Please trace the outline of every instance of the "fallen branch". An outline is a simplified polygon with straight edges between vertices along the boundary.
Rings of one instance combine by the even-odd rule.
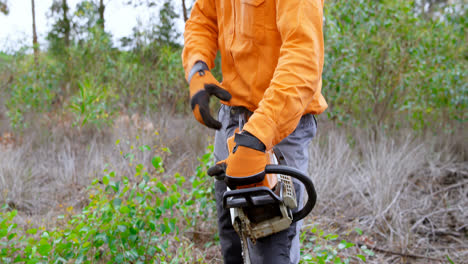
[[[369,249],[391,255],[397,255],[403,257],[411,258],[416,259],[425,259],[440,262],[445,263],[445,260],[429,257],[421,255],[406,253],[398,252],[384,249],[376,247],[377,246],[371,246],[364,243],[358,243],[356,244],[360,247],[365,246]]]
[[[458,208],[452,208],[450,209],[442,209],[435,211],[432,212],[426,215],[421,218],[414,224],[413,225],[410,229],[411,232],[413,232],[416,227],[420,224],[426,219],[434,215],[442,213],[447,213],[459,210]]]
[[[438,194],[443,193],[451,189],[452,189],[463,186],[464,185],[468,184],[468,181],[466,181],[452,185],[449,186],[445,188],[440,190],[433,193],[431,194],[434,196]]]
[[[446,229],[441,228],[437,229],[432,229],[428,227],[424,226],[419,227],[421,228],[420,232],[418,229],[418,233],[420,233],[423,235],[429,233],[433,234],[431,235],[442,236],[448,236],[461,237],[463,234],[460,232],[451,231]]]
[[[189,233],[196,234],[210,236],[214,236],[215,234],[214,232],[200,231],[188,230],[190,231],[186,231],[186,233],[191,234]]]

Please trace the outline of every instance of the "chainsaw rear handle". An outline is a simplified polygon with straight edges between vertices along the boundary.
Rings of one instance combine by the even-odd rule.
[[[308,195],[308,200],[302,209],[294,213],[293,212],[293,217],[292,221],[297,222],[305,217],[311,212],[314,207],[316,203],[317,196],[312,180],[307,176],[297,169],[282,165],[269,164],[265,168],[265,174],[280,174],[290,176],[297,179],[304,185]]]

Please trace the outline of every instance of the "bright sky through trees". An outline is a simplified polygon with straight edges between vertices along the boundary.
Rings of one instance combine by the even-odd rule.
[[[13,51],[26,45],[30,46],[32,35],[31,0],[15,0],[9,2],[10,13],[6,16],[0,13],[0,51]],[[137,25],[139,19],[145,26],[152,17],[157,18],[158,8],[137,7],[124,5],[125,1],[119,0],[107,0],[108,4],[105,11],[106,28],[113,36],[115,45],[119,45],[118,40],[123,37],[131,34],[133,27]],[[37,28],[40,45],[45,45],[45,38],[53,23],[52,19],[46,17],[50,13],[49,9],[53,0],[36,0],[36,12]],[[72,13],[76,5],[81,0],[68,0]],[[183,21],[182,16],[178,19],[177,30],[183,32]],[[174,5],[176,12],[181,13],[181,9],[179,1],[174,1]]]

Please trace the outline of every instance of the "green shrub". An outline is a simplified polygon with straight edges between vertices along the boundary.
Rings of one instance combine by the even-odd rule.
[[[374,256],[374,252],[365,246],[358,247],[356,244],[349,242],[344,239],[339,240],[339,235],[331,233],[327,234],[316,226],[314,226],[304,230],[301,234],[301,244],[303,245],[301,249],[302,254],[302,263],[324,264],[326,263],[345,264],[353,263],[357,261],[366,262],[366,256]],[[356,228],[356,232],[360,235],[362,235],[362,231]],[[358,253],[352,252],[346,252],[353,248]]]
[[[209,152],[203,157],[195,175],[191,178],[192,184],[191,189],[186,189],[185,178],[178,174],[169,180],[164,181],[162,177],[164,172],[162,160],[158,155],[152,159],[152,168],[145,168],[143,164],[135,165],[135,174],[131,177],[118,177],[114,171],[108,172],[100,179],[96,179],[88,189],[89,203],[81,212],[74,214],[72,208],[66,209],[70,214],[58,216],[63,225],[48,230],[31,228],[22,231],[14,222],[17,210],[9,211],[6,205],[0,212],[0,263],[68,263],[72,261],[76,263],[170,263],[193,263],[192,254],[186,251],[193,245],[180,239],[181,232],[194,228],[198,224],[213,219],[214,205],[212,179],[206,176],[206,170],[212,163],[212,147]],[[150,151],[149,146],[142,146],[139,151]],[[125,155],[129,160],[133,155]],[[180,245],[187,244],[187,249]]]
[[[60,81],[57,77],[59,76],[59,70],[54,63],[45,57],[39,57],[39,65],[35,65],[31,57],[27,55],[17,55],[9,67],[12,72],[13,80],[6,89],[7,95],[6,105],[7,111],[7,115],[13,128],[21,129],[27,127],[28,124],[25,121],[25,115],[32,113],[42,113],[50,111],[53,103],[57,98],[60,92],[59,85]]]
[[[117,50],[111,47],[110,36],[102,32],[97,28],[93,28],[87,39],[74,45],[60,53],[41,54],[36,65],[31,55],[17,54],[13,56],[14,60],[7,66],[13,77],[12,83],[6,83],[6,104],[8,117],[13,128],[22,129],[28,125],[25,116],[31,113],[44,113],[55,112],[59,113],[58,118],[73,116],[76,124],[100,127],[113,123],[113,113],[119,111],[135,111],[148,113],[170,109],[173,113],[188,112],[188,91],[181,60],[181,47],[160,46],[156,43],[131,52]],[[150,51],[153,59],[148,59],[147,55]]]
[[[112,118],[116,107],[112,105],[112,94],[107,92],[107,87],[100,86],[96,86],[92,77],[90,77],[79,83],[79,94],[72,96],[70,106],[70,111],[75,115],[75,123],[73,124],[83,126],[90,123],[99,128],[106,124],[112,124],[113,119]]]
[[[441,10],[440,14],[432,17],[420,14],[414,1],[331,0],[326,3],[324,32],[325,38],[325,63],[323,75],[323,92],[330,106],[328,117],[340,124],[350,124],[383,128],[411,127],[417,130],[428,128],[453,130],[454,126],[462,126],[467,119],[468,95],[468,47],[466,43],[466,8],[457,13]],[[61,110],[64,103],[71,100],[76,104],[82,90],[80,85],[92,76],[92,87],[104,87],[106,111],[154,112],[168,109],[174,112],[188,112],[188,92],[181,61],[181,47],[173,43],[162,43],[153,29],[143,30],[136,28],[133,37],[128,40],[134,46],[132,51],[122,51],[114,48],[111,36],[98,26],[89,28],[66,48],[55,49],[42,54],[36,69],[31,55],[18,54],[9,60],[13,82],[7,85],[6,105],[13,128],[24,124],[24,114]],[[217,78],[221,79],[219,56],[214,71]],[[102,103],[88,106],[94,109],[99,108]]]
[[[341,123],[349,123],[357,125],[371,125],[393,127],[410,126],[418,130],[428,127],[457,124],[467,121],[468,93],[468,47],[466,43],[466,21],[453,14],[447,13],[438,18],[430,18],[417,14],[414,1],[392,1],[352,0],[350,1],[327,1],[325,9],[325,62],[323,91],[330,105],[328,112],[330,118]]]
[[[188,234],[198,231],[204,226],[214,229],[216,223],[213,179],[206,175],[206,170],[213,165],[213,147],[209,146],[207,154],[203,155],[194,175],[188,179],[178,174],[171,176],[165,175],[164,166],[161,156],[154,156],[151,161],[151,167],[147,168],[135,159],[136,153],[122,153],[125,162],[134,163],[134,173],[131,177],[121,176],[109,169],[102,178],[95,179],[87,190],[87,205],[80,211],[72,207],[66,208],[66,214],[58,216],[56,226],[48,229],[28,226],[24,230],[15,223],[16,211],[4,206],[0,211],[0,263],[169,263],[204,263],[204,258],[196,259],[195,242],[187,239]],[[327,234],[315,227],[305,229],[301,234],[302,254],[302,263],[350,263],[350,259],[366,261],[366,256],[372,256],[373,252],[363,247],[359,248],[343,239],[339,240],[338,235]],[[145,152],[156,151],[145,145],[133,150]],[[204,246],[209,246],[218,241],[215,234]],[[348,256],[351,248],[358,249],[348,257],[342,257],[345,252]],[[161,148],[165,152],[171,152],[166,148]]]

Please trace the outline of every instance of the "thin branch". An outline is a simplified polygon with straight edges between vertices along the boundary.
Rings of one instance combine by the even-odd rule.
[[[445,188],[440,190],[433,193],[432,192],[432,196],[433,194],[434,196],[438,194],[443,193],[451,189],[452,189],[463,186],[464,185],[468,184],[468,181],[466,181],[452,185],[449,186]]]
[[[376,247],[377,246],[371,246],[364,243],[358,243],[356,244],[360,247],[365,246],[370,249],[374,251],[382,252],[383,253],[393,255],[397,255],[403,257],[421,259],[425,259],[440,262],[444,263],[447,261],[446,260],[434,258],[429,257],[421,255],[406,253],[398,252],[384,249]]]
[[[414,224],[413,225],[410,229],[411,232],[421,223],[427,218],[432,216],[436,214],[443,213],[447,213],[459,210],[456,208],[451,208],[453,209],[440,210],[434,211],[424,216]]]

